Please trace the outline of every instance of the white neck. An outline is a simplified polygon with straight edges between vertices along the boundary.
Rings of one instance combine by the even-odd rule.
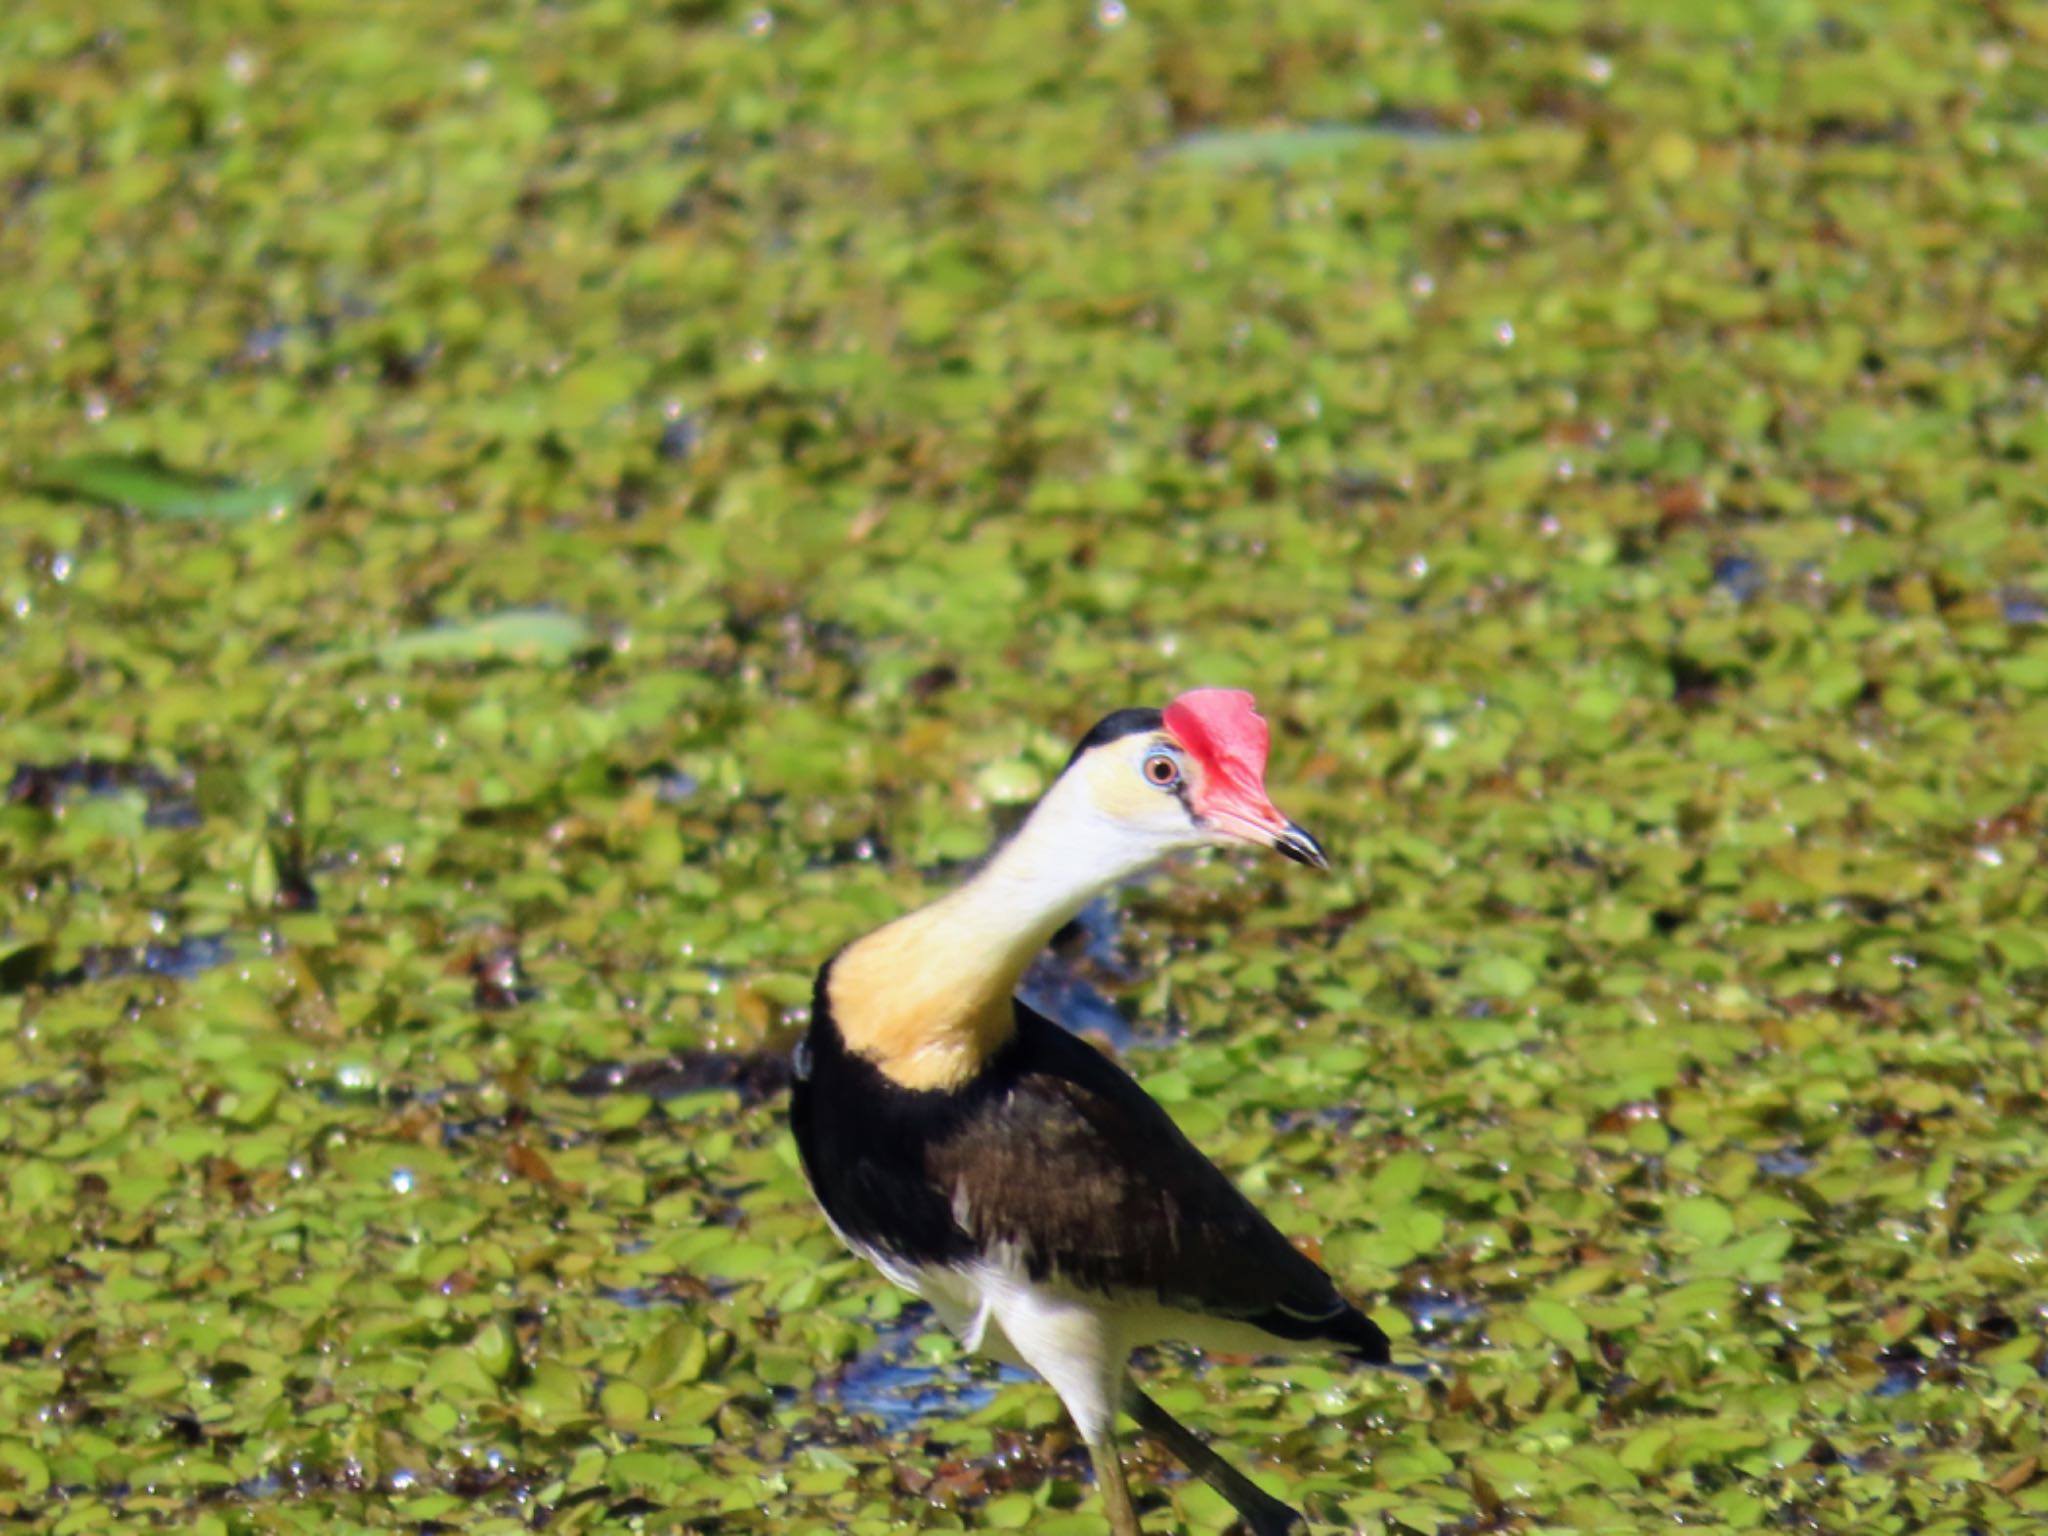
[[[1069,773],[1058,779],[1018,831],[967,884],[847,947],[834,964],[831,999],[835,1018],[848,1043],[908,1087],[943,1087],[965,1082],[1011,1030],[1013,992],[1029,964],[1057,930],[1102,890],[1150,866],[1187,841],[1131,824],[1099,809],[1083,775]]]
[[[1052,936],[1103,890],[1146,869],[1173,850],[1173,846],[1098,811],[1079,776],[1067,776],[1057,781],[1010,840],[966,883],[924,910],[933,920],[974,940],[967,953],[988,969],[1011,969],[1011,985]]]

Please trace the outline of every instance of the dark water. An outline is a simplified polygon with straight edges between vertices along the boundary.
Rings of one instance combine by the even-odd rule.
[[[818,1398],[847,1413],[875,1419],[887,1435],[907,1435],[926,1419],[968,1413],[989,1403],[1003,1384],[1033,1379],[1027,1373],[1008,1367],[961,1360],[936,1365],[917,1357],[917,1340],[935,1327],[929,1309],[919,1304],[907,1307],[898,1321],[881,1333],[875,1346],[857,1357],[835,1376],[820,1380]]]

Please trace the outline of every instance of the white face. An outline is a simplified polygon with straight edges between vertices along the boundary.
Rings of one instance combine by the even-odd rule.
[[[1094,834],[1143,852],[1149,858],[1230,839],[1207,826],[1197,810],[1201,766],[1164,732],[1138,732],[1099,746],[1075,765],[1074,772],[1098,821]]]
[[[1087,836],[1103,845],[1102,857],[1144,863],[1175,851],[1208,845],[1242,844],[1278,851],[1291,859],[1320,868],[1329,867],[1320,846],[1274,807],[1260,784],[1212,778],[1204,762],[1167,731],[1138,732],[1101,745],[1075,764],[1067,778],[1078,778],[1095,823]]]

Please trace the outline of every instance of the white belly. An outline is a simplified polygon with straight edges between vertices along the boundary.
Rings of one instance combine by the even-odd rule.
[[[891,1281],[928,1302],[943,1324],[971,1351],[1037,1372],[1054,1388],[1087,1442],[1104,1444],[1113,1429],[1130,1351],[1143,1345],[1172,1341],[1221,1352],[1271,1355],[1289,1346],[1254,1326],[1134,1299],[1114,1298],[1061,1285],[1056,1280],[1034,1281],[1010,1255],[998,1254],[957,1265],[917,1265],[859,1246],[855,1247]]]

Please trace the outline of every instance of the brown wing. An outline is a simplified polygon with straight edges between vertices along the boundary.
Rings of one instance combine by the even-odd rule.
[[[1002,1058],[978,1113],[966,1117],[932,1145],[927,1172],[978,1249],[1013,1244],[1035,1280],[1051,1277],[1112,1296],[1143,1297],[1188,1310],[1248,1322],[1288,1339],[1327,1339],[1375,1359],[1385,1358],[1385,1338],[1344,1299],[1321,1269],[1292,1245],[1178,1129],[1164,1111],[1124,1073],[1094,1049],[1019,1004],[1018,1037]]]

